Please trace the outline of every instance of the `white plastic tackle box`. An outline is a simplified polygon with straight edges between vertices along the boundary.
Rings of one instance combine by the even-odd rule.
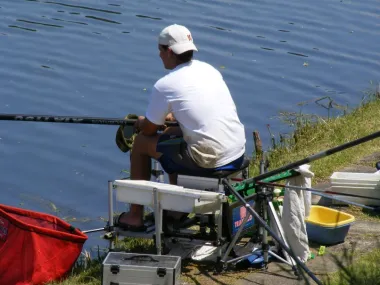
[[[181,271],[181,257],[177,256],[146,254],[142,254],[119,252],[109,252],[102,264],[102,285],[173,285],[179,285],[179,279]]]

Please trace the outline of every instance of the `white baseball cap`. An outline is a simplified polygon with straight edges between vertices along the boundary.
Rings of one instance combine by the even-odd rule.
[[[159,44],[162,45],[169,46],[172,51],[176,54],[181,54],[187,51],[191,50],[198,51],[195,45],[194,45],[192,36],[189,30],[185,26],[174,24],[167,27],[162,30],[159,36]]]

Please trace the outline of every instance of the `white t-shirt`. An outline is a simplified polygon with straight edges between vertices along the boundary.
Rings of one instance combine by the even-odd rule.
[[[167,114],[172,112],[179,124],[188,147],[189,152],[193,159],[202,168],[216,168],[227,164],[237,159],[245,153],[245,145],[246,141],[244,127],[239,120],[234,102],[220,72],[207,63],[196,60],[187,63],[179,65],[168,74],[157,81],[154,85],[146,114],[147,119],[157,125],[163,125]]]

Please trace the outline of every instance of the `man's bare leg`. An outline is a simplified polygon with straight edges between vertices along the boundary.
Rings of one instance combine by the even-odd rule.
[[[131,180],[150,180],[151,172],[151,158],[158,159],[161,154],[156,152],[156,148],[159,135],[151,136],[146,136],[142,134],[138,134],[135,139],[131,155]],[[126,224],[133,226],[143,226],[143,216],[144,206],[142,205],[131,204],[130,211],[121,217],[120,220],[121,223]]]
[[[177,185],[177,181],[178,175],[175,173],[171,174],[168,174],[169,179],[169,183],[173,185]]]
[[[151,158],[158,159],[162,154],[156,152],[157,143],[160,135],[150,136],[146,136],[140,133],[135,139],[131,155],[131,180],[150,180],[151,174]],[[122,216],[119,221],[124,224],[138,227],[143,225],[144,205],[131,204],[129,212]],[[170,127],[163,132],[166,134],[170,134],[183,135],[179,127]],[[177,184],[177,174],[170,174],[169,177],[170,184]]]
[[[181,127],[170,127],[165,130],[165,134],[175,135],[182,136],[183,134],[180,128]],[[185,213],[183,212],[173,211],[167,210],[168,215],[173,218],[177,220],[181,218]],[[173,185],[177,185],[178,175],[179,174],[174,173],[168,175],[169,179],[169,183]]]

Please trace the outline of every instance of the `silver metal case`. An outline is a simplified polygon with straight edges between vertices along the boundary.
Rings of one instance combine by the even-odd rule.
[[[102,285],[173,285],[178,285],[181,271],[181,257],[177,256],[158,255],[150,254],[142,254],[118,252],[109,252],[102,264]]]

